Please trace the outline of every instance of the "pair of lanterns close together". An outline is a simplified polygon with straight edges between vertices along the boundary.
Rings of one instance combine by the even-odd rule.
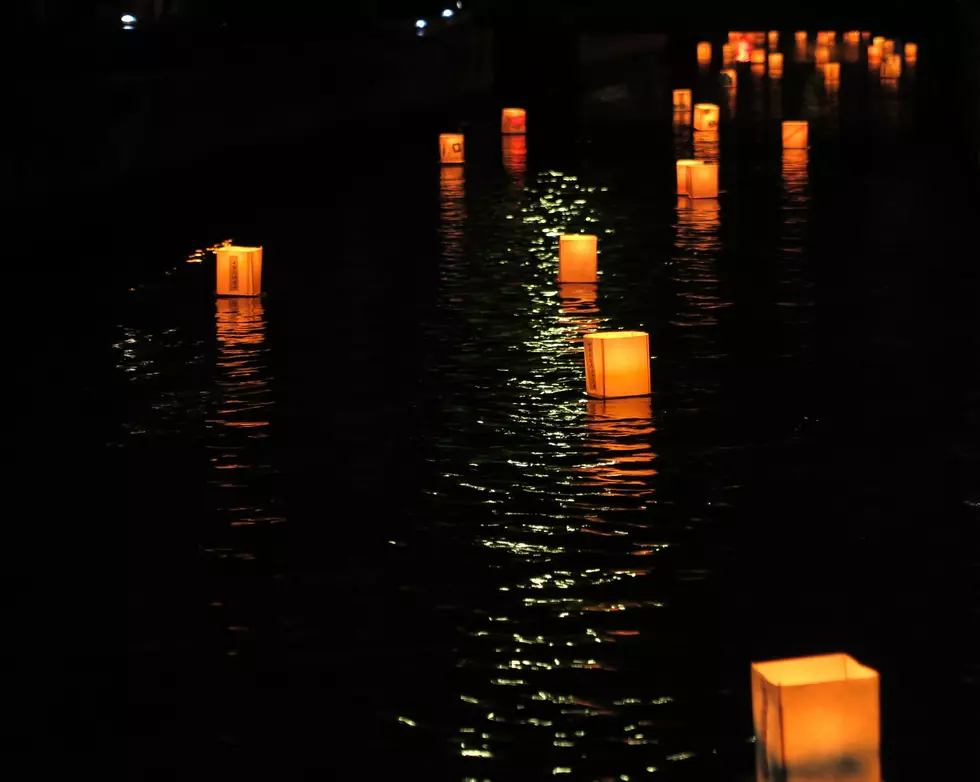
[[[444,133],[439,136],[440,146],[440,159],[442,164],[451,165],[461,165],[465,163],[464,134],[460,133]],[[503,108],[501,114],[501,134],[506,135],[521,135],[526,134],[526,111],[521,108]]]

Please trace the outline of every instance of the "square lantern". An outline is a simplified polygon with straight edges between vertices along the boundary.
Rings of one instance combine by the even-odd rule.
[[[722,45],[722,62],[723,66],[729,66],[734,62],[735,50],[734,44],[727,43]]]
[[[888,56],[894,53],[895,43],[893,39],[886,39],[882,45],[882,50],[883,56]]]
[[[719,107],[714,104],[699,104],[694,105],[693,120],[694,129],[699,131],[710,130],[717,130],[719,121],[720,111]]]
[[[882,36],[875,36],[872,40],[872,44],[880,49],[883,48],[884,43],[886,39]]]
[[[879,753],[880,735],[879,699],[879,673],[843,653],[756,663],[751,664],[752,709],[756,741],[756,782],[828,782],[845,779],[849,782],[881,782]]]
[[[826,84],[838,84],[840,80],[840,62],[829,62],[824,65],[823,71]]]
[[[861,38],[860,31],[855,30],[851,30],[844,33],[844,39],[848,44],[855,45],[859,43]]]
[[[882,56],[881,46],[874,44],[868,47],[868,58],[869,68],[877,67],[881,64]]]
[[[767,35],[770,48],[774,48],[778,47],[779,39],[779,31],[770,30]]]
[[[609,398],[644,396],[651,394],[649,337],[647,333],[639,331],[621,331],[617,332],[595,332],[584,336],[585,361],[587,393],[592,397]]]
[[[688,195],[686,169],[688,166],[703,165],[704,161],[693,159],[682,159],[676,161],[677,195]]]
[[[252,297],[261,295],[262,247],[250,247],[226,245],[216,249],[216,294],[220,296],[243,297]]]
[[[808,145],[808,121],[782,121],[782,143],[784,149],[807,149]]]
[[[700,161],[700,165],[688,166],[684,169],[686,177],[686,195],[693,199],[712,198],[718,198],[718,164],[704,161]]]
[[[766,51],[764,49],[756,48],[751,51],[750,56],[750,64],[759,64],[763,65],[766,63],[767,55]]]
[[[815,62],[818,66],[826,64],[830,59],[830,50],[829,46],[823,45],[818,45],[814,52],[814,58]]]
[[[710,64],[712,53],[711,44],[708,42],[699,42],[697,45],[697,60],[699,64],[704,65]]]
[[[568,234],[559,236],[559,268],[558,283],[597,283],[597,235]]]
[[[781,76],[783,72],[784,58],[783,54],[776,52],[768,54],[768,67],[770,76],[775,77]]]
[[[692,106],[692,91],[689,89],[676,89],[672,91],[673,99],[673,108],[675,112],[680,111],[690,111]]]
[[[904,53],[907,64],[911,65],[916,62],[918,49],[917,43],[907,42],[904,46]]]
[[[900,56],[895,54],[889,54],[884,56],[881,67],[880,78],[887,79],[898,79],[901,75],[902,62]]]
[[[445,133],[440,135],[440,158],[442,164],[464,164],[464,135],[460,133]]]
[[[806,31],[796,31],[794,34],[794,39],[797,46],[806,46],[808,36]]]
[[[501,115],[501,134],[526,134],[526,113],[525,109],[519,108],[503,108]]]

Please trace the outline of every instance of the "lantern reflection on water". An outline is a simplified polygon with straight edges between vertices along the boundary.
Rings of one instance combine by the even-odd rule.
[[[692,113],[690,110],[686,111],[681,110],[679,111],[674,111],[672,123],[674,129],[691,126],[692,122]]]
[[[734,45],[730,43],[727,43],[722,45],[722,64],[727,67],[734,62],[735,49]]]
[[[823,68],[824,79],[826,84],[837,84],[840,80],[840,63],[836,62],[827,62]]]
[[[511,134],[502,136],[502,147],[503,165],[510,174],[517,179],[521,179],[526,174],[527,162],[527,138],[525,134]],[[463,171],[458,168],[454,170]]]
[[[782,156],[782,175],[786,192],[791,196],[800,196],[808,180],[808,150],[804,148],[784,148]]]
[[[464,164],[464,135],[460,133],[445,133],[440,135],[440,159],[442,164]]]
[[[693,144],[694,158],[703,161],[717,163],[720,159],[720,144],[719,133],[716,131],[701,131],[694,134]]]
[[[601,461],[578,468],[587,478],[586,484],[600,488],[604,497],[644,497],[654,492],[648,479],[657,474],[651,465],[656,457],[648,437],[656,431],[652,419],[652,402],[649,396],[614,399],[588,399],[586,411],[586,449]],[[591,518],[592,523],[606,520]],[[605,505],[601,510],[608,511],[612,509]]]
[[[262,257],[262,247],[249,247],[230,245],[224,245],[216,249],[216,295],[223,297],[252,297],[261,295]]]
[[[614,332],[596,332],[585,336],[585,360],[586,386],[589,396],[600,398],[613,398],[649,395],[651,392],[649,338],[647,333],[639,331],[618,331]]]
[[[826,64],[830,58],[830,50],[828,46],[824,45],[817,45],[814,55],[815,63],[819,66]]]
[[[464,168],[460,166],[442,166],[440,170],[440,224],[439,231],[442,237],[444,262],[450,266],[454,266],[462,261],[465,254],[464,245],[464,227],[467,215],[465,200],[465,181]]]
[[[909,42],[904,45],[904,53],[906,62],[909,66],[915,64],[917,57],[918,48],[916,43]]]
[[[265,336],[264,305],[259,298],[218,298],[216,302],[216,333],[218,344],[217,369],[221,377],[219,406],[210,422],[221,426],[238,429],[249,429],[268,426],[267,416],[260,414],[273,402],[268,396],[269,389],[263,360]]]
[[[503,108],[501,114],[501,134],[526,134],[526,111],[521,108]]]
[[[567,234],[559,236],[559,267],[558,282],[563,283],[597,283],[597,235]]]
[[[817,782],[845,779],[854,782],[880,782],[880,761],[879,674],[845,654],[832,654],[751,664],[752,709],[756,741],[757,779]]]

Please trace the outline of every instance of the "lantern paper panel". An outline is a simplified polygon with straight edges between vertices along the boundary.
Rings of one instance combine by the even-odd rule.
[[[597,283],[597,235],[567,234],[559,237],[559,268],[558,283]]]
[[[501,134],[522,134],[526,133],[526,111],[521,108],[503,108],[501,115]]]
[[[249,247],[226,245],[216,249],[216,295],[221,296],[244,297],[260,296],[261,292],[262,258],[262,247]]]
[[[675,112],[680,111],[690,111],[692,106],[692,91],[689,89],[675,89],[673,92],[673,108]]]
[[[753,49],[750,55],[750,63],[755,64],[765,64],[768,55],[764,49]]]
[[[806,46],[808,36],[806,31],[796,31],[794,34],[794,39],[797,46]]]
[[[849,44],[855,45],[859,43],[861,39],[860,31],[853,30],[845,32],[844,36],[844,40]]]
[[[825,45],[818,45],[815,50],[814,55],[815,63],[819,66],[829,62],[830,56],[830,48]]]
[[[829,782],[846,778],[849,782],[881,782],[879,753],[880,735],[879,697],[879,674],[842,653],[751,664],[751,679],[753,719],[756,738],[757,782]]]
[[[704,65],[710,64],[712,53],[711,44],[708,42],[699,42],[697,45],[697,60],[699,64]]]
[[[717,130],[718,126],[720,111],[719,107],[714,104],[695,104],[694,109],[694,129],[699,131],[712,130]]]
[[[677,195],[688,195],[687,184],[687,178],[686,169],[688,166],[703,165],[704,161],[693,159],[681,159],[676,161],[676,169],[677,191]]]
[[[591,396],[599,398],[610,398],[644,396],[651,394],[649,337],[647,333],[639,331],[620,331],[616,332],[597,332],[585,335],[585,363],[587,392]]]
[[[878,67],[881,63],[882,57],[882,53],[880,45],[872,44],[868,49],[868,58],[869,68],[873,68]]]
[[[465,162],[464,157],[464,135],[460,133],[445,133],[440,135],[440,158],[442,164],[462,164]]]
[[[782,126],[782,140],[784,149],[806,149],[808,146],[808,121],[783,121]]]
[[[717,163],[701,161],[699,165],[687,166],[683,169],[686,177],[686,195],[692,199],[713,198],[718,198],[718,174],[719,168]]]

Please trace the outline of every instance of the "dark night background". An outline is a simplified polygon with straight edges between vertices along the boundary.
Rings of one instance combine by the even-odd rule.
[[[521,101],[551,130],[562,126],[564,101],[576,98],[588,76],[573,60],[571,39],[580,31],[663,32],[693,42],[699,29],[871,29],[916,40],[944,73],[935,99],[936,148],[916,147],[909,179],[922,189],[911,195],[900,173],[872,219],[891,223],[907,245],[893,248],[895,266],[839,247],[841,235],[860,236],[866,227],[857,206],[843,225],[817,225],[814,246],[831,263],[818,277],[818,311],[839,315],[845,325],[819,333],[817,385],[801,393],[823,410],[807,469],[780,471],[779,454],[759,459],[757,478],[779,474],[777,489],[750,489],[743,502],[760,525],[747,545],[738,594],[718,598],[718,636],[745,632],[731,620],[742,596],[772,589],[767,563],[803,546],[806,554],[782,568],[769,611],[784,620],[753,629],[761,648],[795,632],[795,615],[833,623],[817,584],[829,570],[842,574],[835,598],[856,591],[872,604],[847,607],[847,650],[860,658],[867,635],[902,651],[880,665],[905,721],[885,727],[903,738],[902,764],[885,765],[888,780],[976,779],[980,626],[978,312],[976,223],[980,158],[980,14],[971,3],[823,2],[811,6],[718,2],[602,4],[580,0],[471,0],[442,44],[459,59],[469,30],[493,30],[493,86],[487,93],[452,95],[394,112],[360,97],[388,78],[417,17],[435,18],[443,3],[192,0],[122,4],[95,0],[37,0],[19,5],[2,54],[9,80],[2,192],[6,218],[8,422],[12,430],[7,486],[8,672],[12,686],[10,743],[32,772],[14,776],[43,779],[48,767],[117,774],[129,732],[139,733],[158,716],[143,702],[126,718],[127,689],[208,688],[207,674],[196,668],[186,619],[203,581],[189,508],[197,499],[172,490],[200,478],[184,443],[171,442],[134,469],[129,453],[110,445],[134,401],[114,382],[111,344],[129,286],[151,285],[186,254],[192,226],[205,242],[263,207],[248,197],[250,187],[266,188],[303,219],[313,198],[329,207],[300,232],[337,245],[344,264],[315,276],[325,291],[358,285],[354,247],[366,241],[387,303],[403,288],[420,293],[431,278],[398,265],[402,232],[437,253],[434,216],[399,204],[412,198],[408,180],[384,184],[384,195],[364,206],[389,164],[411,176],[420,172],[390,135],[400,127],[409,139],[460,121],[481,122],[502,103]],[[263,704],[263,734],[251,734],[252,754],[225,747],[202,753],[198,768],[187,744],[172,749],[185,775],[129,771],[132,779],[290,775],[292,761],[323,749],[337,778],[382,778],[381,767],[442,779],[423,749],[394,734],[362,746],[357,727],[384,698],[383,687],[425,690],[360,658],[356,642],[343,652],[343,683],[308,685],[333,701],[328,736],[324,715],[310,717],[310,736],[290,733],[321,705],[309,694]],[[369,533],[346,530],[344,541],[297,520],[295,529],[268,544],[305,585],[298,600],[312,613],[331,607],[339,624],[368,627],[377,613],[397,632],[420,633],[402,625],[411,603],[375,604],[396,577],[354,553]],[[335,518],[394,519],[414,486],[396,401],[379,418],[397,431],[377,468],[390,479],[380,490],[343,463],[324,475],[299,452],[288,456],[290,511],[299,520],[326,505]],[[264,71],[273,86],[314,70],[318,78],[290,87],[254,127],[243,120]],[[195,109],[241,133],[203,142],[165,130],[194,120]],[[343,65],[369,42],[398,54],[376,67],[347,72]],[[175,638],[164,662],[126,646],[155,632]],[[337,433],[345,447],[366,449],[360,438],[388,438],[381,424]],[[353,137],[387,149],[387,157],[360,161],[344,152]],[[317,390],[295,387],[293,428],[317,405]],[[170,750],[143,739],[134,742],[135,768]],[[118,14],[141,7],[143,24],[128,38],[117,29]],[[288,355],[296,363],[323,344],[306,333]],[[407,678],[437,673],[442,662],[420,654]],[[279,597],[254,595],[257,615],[276,615]],[[411,391],[380,369],[390,399]],[[333,599],[362,575],[383,585],[355,587],[345,601]],[[886,277],[887,293],[872,316],[864,308]],[[363,644],[389,642],[382,631],[364,629]],[[301,107],[288,133],[283,106]],[[383,210],[390,231],[378,232],[373,210]],[[331,300],[341,321],[356,305]],[[391,314],[390,332],[416,328]],[[273,637],[263,660],[285,654]],[[215,184],[230,174],[238,184],[224,193]],[[332,565],[309,587],[323,555]],[[278,226],[281,244],[295,248],[286,226]],[[426,616],[433,637],[450,630]],[[788,531],[779,524],[788,513],[799,521]],[[945,187],[952,166],[959,189]]]

